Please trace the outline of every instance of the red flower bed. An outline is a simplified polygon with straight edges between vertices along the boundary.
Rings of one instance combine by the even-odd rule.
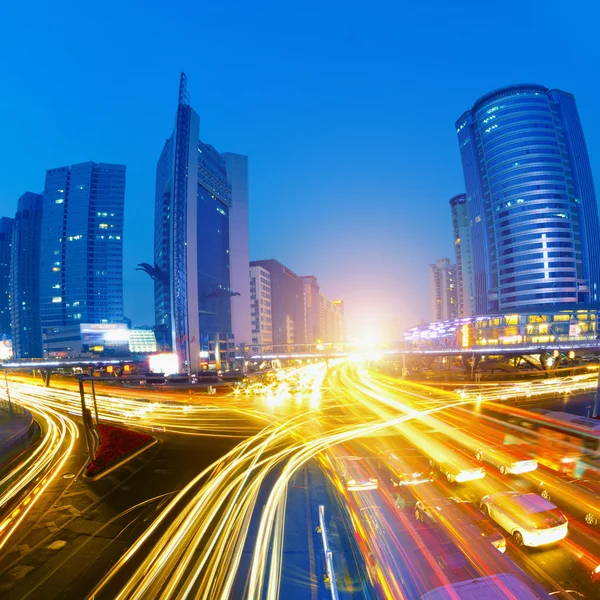
[[[97,427],[100,437],[100,445],[98,449],[96,457],[88,466],[86,472],[88,476],[94,476],[107,469],[120,461],[137,450],[151,442],[153,438],[147,434],[124,429],[110,425],[100,424]]]

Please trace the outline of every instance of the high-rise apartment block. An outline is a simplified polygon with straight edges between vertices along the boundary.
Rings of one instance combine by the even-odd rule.
[[[81,323],[123,323],[123,227],[126,166],[113,164],[88,162],[66,167],[47,170],[43,200],[40,271],[40,311],[43,332],[55,338],[66,328],[78,330]]]
[[[248,180],[248,156],[232,153],[222,153],[225,163],[228,180],[231,186],[232,205],[229,212],[229,247],[231,302],[231,328],[237,344],[249,344],[252,339],[250,317],[250,291],[248,275],[249,255],[249,203]]]
[[[2,217],[0,220],[0,340],[5,338],[10,340],[11,336],[10,288],[11,246],[14,218]]]
[[[450,199],[452,219],[456,265],[457,312],[459,317],[471,316],[473,314],[472,295],[472,260],[469,221],[467,212],[466,199],[466,194],[459,194]]]
[[[42,195],[28,192],[19,198],[13,228],[11,247],[10,291],[12,326],[13,335],[12,339],[14,358],[38,358],[42,356],[42,336],[40,318],[40,243],[43,199]]]
[[[231,324],[231,298],[237,292],[230,287],[230,241],[229,218],[232,205],[232,184],[229,180],[225,159],[211,146],[200,141],[200,116],[190,107],[186,76],[182,74],[180,83],[179,98],[174,132],[165,144],[156,168],[154,266],[145,265],[155,282],[155,323],[170,342],[170,348],[178,354],[181,370],[195,372],[207,365],[201,359],[201,354],[219,354],[219,364],[224,366],[222,358],[233,361],[235,354]],[[231,177],[243,203],[243,167],[238,163]],[[247,286],[247,262],[244,266]]]
[[[289,346],[295,344],[305,344],[305,338],[304,287],[302,279],[284,265],[273,259],[252,261],[250,267],[261,267],[270,273],[272,332],[273,346]]]
[[[272,325],[271,288],[270,275],[269,271],[262,267],[258,266],[250,266],[250,275],[251,321],[252,330],[251,343],[252,351],[262,353],[271,351],[273,342]]]
[[[457,304],[456,266],[447,258],[437,260],[435,264],[430,264],[431,317],[433,321],[442,321],[452,319],[458,317]]]
[[[331,301],[319,294],[319,340],[323,342],[345,342],[344,313],[344,305],[342,300],[335,300]]]
[[[316,276],[301,276],[303,284],[304,294],[305,330],[305,335],[306,343],[314,343],[321,339],[320,322],[320,288]]]
[[[472,252],[473,311],[477,314],[499,311],[513,311],[541,305],[598,303],[600,289],[600,226],[589,158],[574,97],[568,93],[533,84],[523,84],[499,89],[483,96],[455,122],[466,185],[466,203]]]

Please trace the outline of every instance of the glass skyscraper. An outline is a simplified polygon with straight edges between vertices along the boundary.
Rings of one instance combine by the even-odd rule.
[[[122,165],[88,162],[66,167],[47,170],[43,200],[40,275],[40,306],[42,330],[56,332],[57,328],[71,327],[83,323],[123,323],[123,226],[126,167]]]
[[[456,123],[466,188],[466,200],[472,251],[474,310],[476,314],[489,312],[521,309],[542,304],[581,304],[597,302],[600,282],[600,227],[590,164],[574,97],[568,93],[533,84],[522,84],[499,89],[483,96]]]
[[[232,189],[232,204],[229,214],[230,250],[229,254],[230,264],[230,278],[232,294],[231,301],[231,320],[232,332],[237,343],[244,343],[249,344],[252,338],[250,316],[250,280],[248,276],[249,262],[249,206],[248,173],[248,156],[232,153],[223,153],[222,156],[225,161],[228,179]]]
[[[450,199],[452,218],[456,264],[456,283],[457,311],[459,317],[470,316],[473,314],[472,303],[472,265],[470,235],[469,222],[466,203],[466,194],[458,194]]]
[[[0,220],[0,339],[4,338],[11,339],[10,292],[10,274],[11,252],[11,244],[14,218],[2,217]]]
[[[40,287],[39,283],[40,243],[43,197],[38,194],[28,192],[19,198],[13,228],[11,247],[10,283],[13,353],[15,358],[42,358],[42,337],[40,321]]]
[[[154,265],[150,271],[155,283],[155,313],[156,323],[172,349],[179,355],[181,370],[196,372],[201,366],[200,351],[215,354],[215,341],[224,342],[228,355],[231,333],[231,304],[229,245],[229,213],[232,201],[225,160],[213,147],[199,140],[199,115],[190,107],[186,76],[181,74],[179,100],[174,133],[166,142],[157,165],[155,195],[155,214]],[[235,351],[231,348],[231,358]]]

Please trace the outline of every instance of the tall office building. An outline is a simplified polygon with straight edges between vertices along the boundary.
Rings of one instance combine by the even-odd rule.
[[[459,317],[471,316],[473,314],[472,301],[472,264],[470,232],[466,201],[466,194],[459,194],[450,199],[452,218],[456,264],[457,312]]]
[[[344,312],[344,308],[343,301],[338,299],[331,301],[322,295],[319,295],[319,339],[323,342],[340,342],[345,341]]]
[[[231,185],[228,180],[225,160],[213,147],[200,141],[199,115],[190,107],[186,75],[181,73],[178,107],[174,131],[165,144],[157,165],[155,195],[155,217],[154,266],[145,265],[155,282],[155,312],[156,326],[163,332],[171,347],[178,354],[181,370],[195,372],[205,365],[200,360],[200,352],[214,352],[215,342],[219,341],[219,354],[225,349],[229,359],[233,360],[234,352],[231,330],[231,301],[229,249],[229,213],[231,206]]]
[[[437,260],[435,264],[430,264],[430,288],[431,310],[431,317],[433,321],[443,321],[455,318],[458,316],[456,277],[456,268],[448,258]]]
[[[42,337],[40,317],[40,280],[39,276],[40,258],[40,242],[43,199],[42,195],[27,192],[18,199],[16,216],[14,220],[11,247],[10,286],[13,354],[17,358],[42,358]]]
[[[10,287],[11,244],[14,218],[2,217],[0,220],[0,339],[4,338],[11,339]]]
[[[316,276],[301,276],[304,290],[305,331],[305,337],[306,343],[311,344],[321,340],[320,327],[320,305],[319,301],[320,293],[320,288]]]
[[[268,271],[270,275],[272,326],[272,336],[274,346],[286,346],[305,343],[304,291],[302,279],[284,265],[273,259],[250,262],[251,267],[259,266]]]
[[[270,275],[269,271],[260,266],[250,266],[251,322],[252,332],[251,341],[252,351],[262,353],[269,352],[273,343],[272,328],[271,296]]]
[[[232,153],[223,153],[222,156],[225,161],[228,179],[231,186],[232,205],[229,211],[229,235],[230,285],[232,293],[231,300],[231,329],[237,343],[250,343],[252,337],[250,318],[250,289],[248,276],[249,260],[249,212],[248,189],[248,156]]]
[[[58,337],[68,330],[79,333],[80,323],[123,323],[123,227],[126,166],[113,164],[87,162],[66,167],[47,170],[43,200],[40,273],[40,300],[41,322],[44,335]]]
[[[474,313],[514,310],[546,304],[564,304],[597,303],[600,290],[600,227],[590,164],[574,97],[568,93],[533,84],[522,84],[499,89],[483,96],[455,123],[464,173],[472,250]]]

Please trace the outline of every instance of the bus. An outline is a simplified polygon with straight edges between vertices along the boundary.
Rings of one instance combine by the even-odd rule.
[[[586,471],[600,469],[600,421],[594,419],[560,411],[552,411],[544,409],[534,409],[530,411],[494,405],[484,407],[484,412],[504,422],[508,427],[505,437],[505,444],[517,444],[525,446],[534,453],[539,463],[556,471],[578,478],[582,477]]]

